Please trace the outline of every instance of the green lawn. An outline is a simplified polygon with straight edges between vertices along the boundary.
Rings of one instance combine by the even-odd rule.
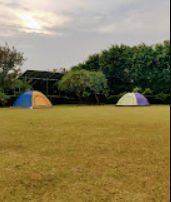
[[[49,109],[35,109],[37,110],[4,108],[0,108],[0,201],[5,202],[18,202],[22,201],[41,202],[124,202],[146,202],[150,201],[163,202],[169,202],[169,189],[170,185],[169,158],[170,142],[169,131],[170,127],[169,122],[169,106],[158,106],[125,108],[121,107],[110,106],[59,106]]]

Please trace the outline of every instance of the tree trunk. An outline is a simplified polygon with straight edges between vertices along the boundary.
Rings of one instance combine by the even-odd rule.
[[[82,102],[82,98],[80,93],[78,93],[76,94],[78,99],[80,105]]]
[[[100,104],[99,98],[98,98],[97,94],[95,94],[95,98],[98,105]]]

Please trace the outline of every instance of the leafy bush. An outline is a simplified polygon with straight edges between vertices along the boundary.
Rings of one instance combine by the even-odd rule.
[[[170,99],[170,94],[167,94],[161,93],[155,96],[156,100],[158,100],[162,102],[163,103],[170,103],[168,102]]]
[[[144,96],[148,95],[152,95],[153,93],[153,92],[150,88],[146,88],[144,92],[143,93]]]
[[[0,92],[0,104],[1,106],[5,106],[5,104],[7,104],[9,97],[10,96],[8,96],[4,93]]]
[[[29,84],[30,83],[24,80],[23,80],[18,79],[14,81],[13,88],[15,89],[15,93],[18,94],[20,94],[26,91],[31,90],[31,85]]]
[[[161,94],[153,95],[146,95],[146,98],[149,100],[150,104],[170,104],[170,94],[159,93]]]
[[[135,92],[142,93],[142,88],[140,87],[136,87],[133,89],[133,92],[137,93]]]
[[[82,102],[83,98],[87,98],[91,95],[94,95],[98,104],[100,103],[99,96],[100,95],[106,95],[107,93],[107,80],[105,76],[102,72],[93,72],[85,70],[80,70],[82,71],[71,71],[66,74],[65,75],[59,82],[58,84],[60,90],[66,93],[72,93],[76,95],[80,102]]]

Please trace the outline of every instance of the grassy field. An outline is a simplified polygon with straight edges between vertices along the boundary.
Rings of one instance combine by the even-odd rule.
[[[169,189],[170,185],[169,158],[170,142],[169,131],[170,127],[169,122],[169,106],[156,106],[137,108],[122,108],[111,106],[58,106],[50,109],[39,109],[35,110],[23,109],[0,109],[0,201],[5,202],[18,202],[22,201],[41,202],[130,202],[144,202],[148,201],[163,202],[169,202]]]

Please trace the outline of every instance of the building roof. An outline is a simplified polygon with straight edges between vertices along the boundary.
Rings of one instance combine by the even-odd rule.
[[[20,79],[24,79],[35,80],[35,79],[40,80],[51,80],[51,81],[55,80],[59,80],[63,75],[63,73],[55,72],[43,71],[31,70],[27,70],[27,71],[23,73],[20,77]]]

